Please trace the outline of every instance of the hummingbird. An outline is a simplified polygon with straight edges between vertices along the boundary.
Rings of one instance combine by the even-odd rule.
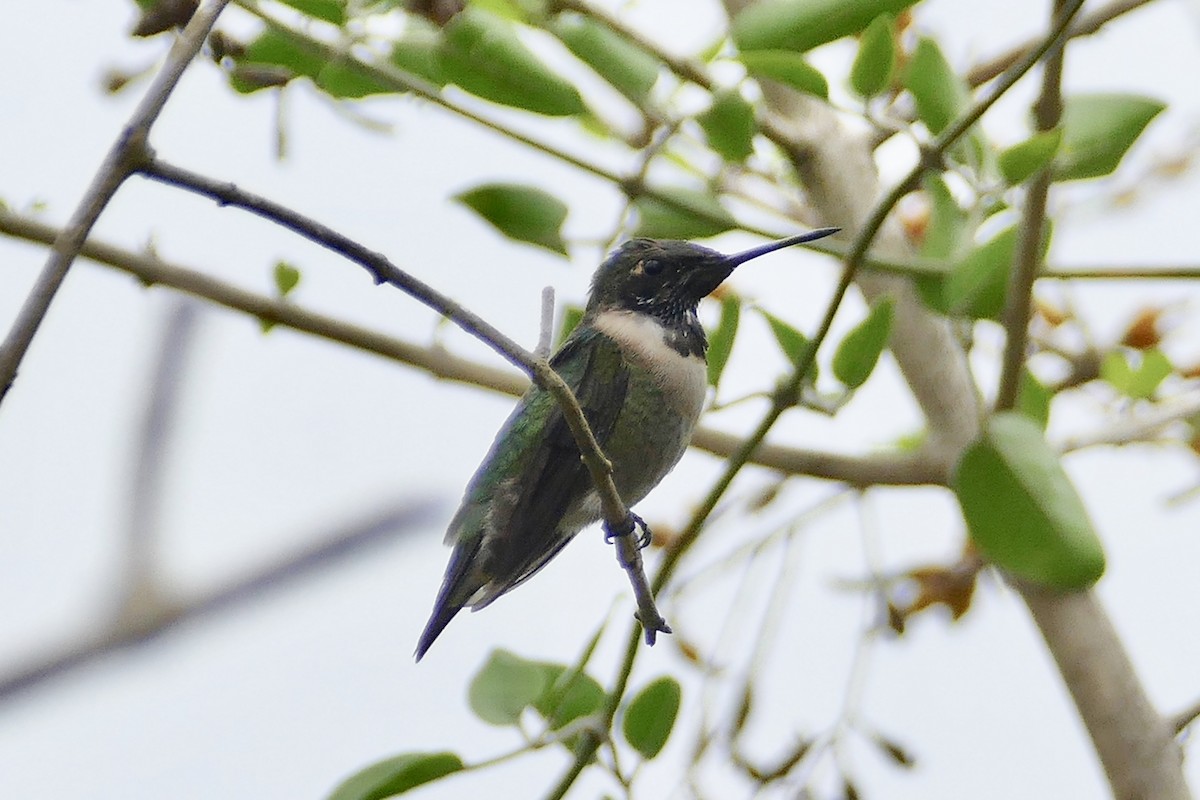
[[[834,234],[838,228],[823,228],[729,255],[687,241],[634,238],[621,245],[597,268],[582,319],[549,362],[572,389],[596,438],[613,466],[612,478],[622,500],[631,507],[641,500],[671,471],[686,450],[707,393],[707,340],[697,315],[697,306],[741,264],[771,252]],[[455,615],[465,607],[478,611],[538,572],[583,528],[601,519],[601,504],[580,452],[555,399],[536,384],[528,390],[501,429],[485,459],[466,488],[462,504],[448,526],[444,543],[454,547],[430,618],[414,653],[418,662]]]

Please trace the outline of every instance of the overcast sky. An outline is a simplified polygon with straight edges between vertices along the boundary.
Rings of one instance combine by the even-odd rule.
[[[441,536],[465,484],[513,400],[431,379],[401,365],[282,329],[264,336],[255,320],[207,306],[200,315],[164,476],[159,554],[166,584],[186,600],[399,502],[429,510],[419,526],[326,573],[34,688],[0,707],[0,797],[315,798],[373,759],[404,751],[452,749],[475,761],[517,746],[514,734],[476,721],[465,704],[465,684],[493,648],[569,662],[612,610],[593,674],[607,682],[631,612],[626,581],[597,530],[585,533],[540,576],[481,614],[459,616],[419,666],[410,657],[445,567]],[[300,85],[286,95],[287,160],[273,160],[275,104],[270,96],[236,97],[209,62],[189,70],[151,137],[162,158],[283,201],[382,252],[531,347],[536,342],[540,287],[554,285],[561,302],[581,302],[600,250],[579,244],[570,263],[535,248],[508,244],[448,197],[485,180],[520,180],[551,188],[571,205],[568,235],[593,242],[612,235],[621,205],[613,189],[411,99],[366,102],[353,110],[392,129],[376,133]],[[136,434],[163,328],[178,296],[82,260],[71,271],[0,415],[0,673],[103,628],[118,596]],[[848,754],[866,798],[1100,797],[1104,781],[1059,680],[1020,602],[992,579],[961,626],[931,616],[872,648],[860,714],[917,754],[918,768],[900,772],[863,746]],[[129,1],[11,3],[0,31],[0,200],[57,225],[66,219],[146,84],[109,98],[100,89],[105,70],[141,68],[161,57],[167,41],[131,42]],[[1075,455],[1067,461],[1109,550],[1110,569],[1099,588],[1154,700],[1169,712],[1197,700],[1200,505],[1165,506],[1165,497],[1197,480],[1194,457],[1140,448]],[[873,530],[886,571],[951,558],[961,540],[956,512],[943,491],[871,492],[860,514],[846,503],[797,537],[794,603],[765,692],[774,699],[748,735],[767,759],[798,734],[819,731],[838,715],[865,615],[861,598],[834,585],[866,575],[860,528]],[[393,289],[376,287],[355,267],[249,215],[133,178],[103,215],[95,235],[270,295],[272,264],[284,258],[304,272],[295,302],[421,343],[440,337],[456,351],[500,367],[499,359]],[[1115,183],[1186,147],[1199,119],[1196,5],[1164,1],[1069,51],[1067,87],[1149,93],[1172,103]],[[1151,187],[1133,206],[1115,213],[1076,192],[1056,233],[1055,260],[1066,264],[1196,263],[1197,180],[1190,174]],[[812,446],[855,451],[882,444],[920,425],[889,362],[870,388],[833,421],[793,412],[776,433]],[[948,38],[950,59],[962,66],[1034,32],[1046,15],[1041,3],[943,3],[921,4],[917,24]],[[1195,291],[1164,283],[1091,285],[1068,290],[1102,341],[1111,341],[1136,309],[1160,301],[1179,309],[1178,359],[1200,362]],[[832,262],[791,252],[738,272],[736,288],[796,320],[817,319],[833,281]],[[427,787],[421,797],[538,796],[557,779],[566,757],[550,751]],[[832,485],[793,481],[773,517],[718,520],[693,570],[837,491]],[[629,17],[686,53],[708,43],[721,24],[715,9],[641,3]],[[695,452],[638,510],[662,527],[683,522],[720,462]],[[720,626],[738,585],[731,579],[692,594],[671,622],[697,642],[746,649],[748,631],[722,637]],[[0,322],[6,329],[45,258],[45,249],[0,237]],[[748,329],[732,385],[751,385],[782,366],[763,330]],[[644,777],[647,798],[673,789],[690,742],[678,734]],[[1055,410],[1055,433],[1098,425],[1107,398],[1095,392]],[[665,672],[692,675],[670,641],[641,656],[634,686]],[[988,125],[999,141],[1015,143],[1032,88],[1024,85]],[[736,431],[763,408],[752,404],[712,421]],[[683,725],[699,719],[699,681],[687,680]],[[749,469],[734,489],[741,498],[768,483],[771,476]],[[980,365],[999,352],[995,331],[981,331]],[[773,581],[778,562],[752,565],[750,584]],[[222,24],[234,32],[253,29],[235,8]],[[732,251],[754,240],[730,234],[715,245]],[[862,305],[851,301],[837,330],[852,324]],[[597,776],[580,798],[614,789]],[[845,50],[817,55],[837,65]]]

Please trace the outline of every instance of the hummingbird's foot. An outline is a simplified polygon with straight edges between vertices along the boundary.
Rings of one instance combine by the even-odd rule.
[[[638,549],[644,549],[652,542],[652,533],[643,518],[629,510],[628,526],[626,530],[615,532],[606,522],[603,526],[606,544],[612,544],[617,537],[632,536],[639,531],[636,541]]]
[[[638,536],[637,543],[639,549],[644,549],[651,544],[653,537],[652,533],[647,524],[640,516],[630,511],[630,515],[636,528],[640,530],[640,535]]]

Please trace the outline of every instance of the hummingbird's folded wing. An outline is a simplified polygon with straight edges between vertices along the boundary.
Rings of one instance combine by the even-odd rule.
[[[466,491],[462,505],[447,530],[447,543],[455,546],[437,603],[438,608],[483,607],[537,572],[585,525],[595,520],[592,481],[558,404],[549,392],[532,386],[506,422]],[[598,442],[603,446],[614,428],[628,384],[628,364],[615,342],[593,329],[577,331],[552,358],[551,364],[573,391]]]
[[[599,517],[591,478],[560,408],[548,391],[535,389],[527,408],[513,416],[514,429],[530,426],[539,429],[536,436],[525,430],[515,434],[524,444],[519,467],[493,497],[491,525],[483,544],[483,567],[491,586],[484,603],[519,584],[541,569],[581,528]],[[629,380],[628,365],[616,342],[591,329],[571,338],[552,359],[551,365],[571,387],[599,444],[603,447],[612,432],[622,407]]]

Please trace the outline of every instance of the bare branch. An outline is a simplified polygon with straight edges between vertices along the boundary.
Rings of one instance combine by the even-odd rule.
[[[147,286],[161,285],[251,315],[265,321],[340,343],[420,368],[437,378],[469,384],[516,396],[523,394],[529,382],[519,373],[484,365],[459,357],[439,346],[423,346],[381,334],[373,330],[304,309],[292,303],[246,291],[198,271],[164,261],[155,254],[133,252],[89,238],[80,251],[83,256],[131,275]],[[59,229],[0,208],[0,233],[43,244],[52,244]]]
[[[254,316],[260,319],[410,365],[441,379],[459,382],[513,396],[522,396],[530,384],[521,374],[467,360],[437,345],[425,346],[386,336],[376,331],[304,309],[293,303],[255,294],[185,267],[166,262],[154,254],[136,253],[88,238],[80,255],[132,275],[147,286],[160,285]],[[749,456],[752,463],[789,474],[802,474],[857,486],[946,484],[951,464],[923,452],[856,455],[822,452],[763,442]],[[52,244],[59,229],[0,208],[0,233],[43,244]],[[693,433],[692,446],[724,459],[737,451],[743,438],[714,428],[700,427]]]
[[[376,282],[392,285],[450,319],[460,327],[527,372],[535,383],[554,397],[577,444],[599,496],[605,528],[610,537],[615,537],[618,562],[630,577],[648,642],[652,643],[656,631],[670,632],[656,609],[643,571],[630,569],[641,560],[629,551],[635,530],[635,517],[621,499],[612,478],[612,467],[596,439],[572,390],[545,359],[536,357],[473,312],[392,264],[387,258],[330,228],[278,203],[242,190],[230,183],[223,183],[154,158],[139,166],[139,172],[149,178],[211,198],[222,205],[238,207],[277,224],[352,261],[365,269]]]
[[[75,257],[96,221],[123,182],[147,156],[149,131],[191,60],[199,50],[217,18],[229,0],[208,0],[194,15],[169,52],[165,63],[109,151],[68,223],[63,229],[43,269],[0,348],[0,402],[11,387],[21,363]]]
[[[115,619],[112,625],[92,640],[76,644],[17,668],[0,679],[0,702],[51,679],[84,667],[113,652],[151,642],[158,635],[170,629],[230,610],[269,591],[281,588],[344,559],[354,556],[366,548],[383,543],[430,521],[434,517],[435,504],[406,500],[386,505],[352,522],[324,539],[321,543],[191,600],[173,601],[164,598],[134,626],[123,617]]]
[[[1074,38],[1094,34],[1108,23],[1129,12],[1149,4],[1150,0],[1118,0],[1088,15],[1083,15],[1068,29],[1067,38]],[[994,57],[971,68],[966,77],[970,86],[977,87],[995,78],[1029,51],[1037,42],[1032,41],[1014,47],[1002,54]]]
[[[1186,394],[1158,404],[1143,413],[1138,413],[1102,426],[1092,431],[1074,435],[1061,441],[1058,446],[1061,452],[1071,452],[1090,447],[1102,445],[1122,445],[1145,442],[1171,424],[1200,414],[1200,390]]]
[[[555,308],[555,293],[553,287],[547,286],[543,288],[541,299],[541,311],[539,329],[539,339],[534,353],[537,358],[546,358],[550,357],[553,340],[553,327]]]
[[[1177,736],[1181,734],[1200,717],[1200,700],[1171,717],[1171,727]]]
[[[855,234],[837,287],[804,358],[798,362],[789,380],[778,391],[773,404],[755,431],[727,461],[726,467],[664,558],[651,584],[656,594],[667,584],[680,560],[698,538],[704,523],[734,479],[795,395],[830,329],[836,312],[864,260],[864,256],[896,203],[918,180],[928,166],[922,160],[895,187],[864,214],[858,213],[864,199],[851,197],[862,186],[816,187],[806,182],[806,187],[830,203],[826,221],[842,224]],[[1062,35],[1069,18],[1045,37],[1040,46],[1015,65],[993,89],[944,130],[930,146],[931,162],[967,132],[1001,95],[1037,63]],[[811,140],[789,153],[802,178],[820,178],[813,170],[813,161],[843,161],[847,158],[844,143],[832,135],[827,141]],[[547,800],[561,800],[593,757],[601,742],[594,737],[583,737],[576,750],[576,757],[549,795]],[[609,728],[630,676],[638,653],[636,632],[632,636],[604,713]],[[896,313],[923,314],[927,319],[931,315],[920,304]],[[829,120],[828,127],[835,127],[829,109],[809,116]],[[742,0],[727,0],[726,5],[732,17]],[[838,141],[836,156],[820,149]],[[963,396],[953,398],[959,405],[952,416],[962,415]],[[764,88],[772,100],[787,96]],[[1073,10],[1077,10],[1084,0],[1073,0]],[[964,399],[975,407],[974,395]],[[969,374],[965,376],[966,385],[970,386]]]
[[[1006,332],[1006,345],[1002,358],[1002,368],[996,405],[998,410],[1009,410],[1016,404],[1026,357],[1029,325],[1032,313],[1032,290],[1042,263],[1046,205],[1052,178],[1051,167],[1047,164],[1031,178],[1025,196],[1018,240],[1011,268],[1003,321]],[[1064,47],[1060,45],[1048,54],[1043,70],[1043,83],[1040,96],[1033,106],[1036,129],[1045,132],[1057,126],[1062,113],[1061,85]],[[1060,22],[1067,9],[1064,0],[1056,0],[1054,7],[1055,23]]]
[[[187,364],[188,349],[193,340],[199,305],[190,299],[177,299],[169,313],[156,364],[145,395],[146,405],[143,412],[129,497],[128,519],[125,526],[126,542],[125,612],[135,616],[147,596],[156,594],[156,549],[160,524],[161,482],[166,473],[166,456]]]
[[[1120,639],[1093,592],[1058,593],[1025,585],[1020,591],[1060,670],[1106,772],[1115,799],[1153,798],[1157,800],[1185,800],[1191,796],[1182,773],[1182,757],[1170,723],[1156,712],[1139,681]]]

